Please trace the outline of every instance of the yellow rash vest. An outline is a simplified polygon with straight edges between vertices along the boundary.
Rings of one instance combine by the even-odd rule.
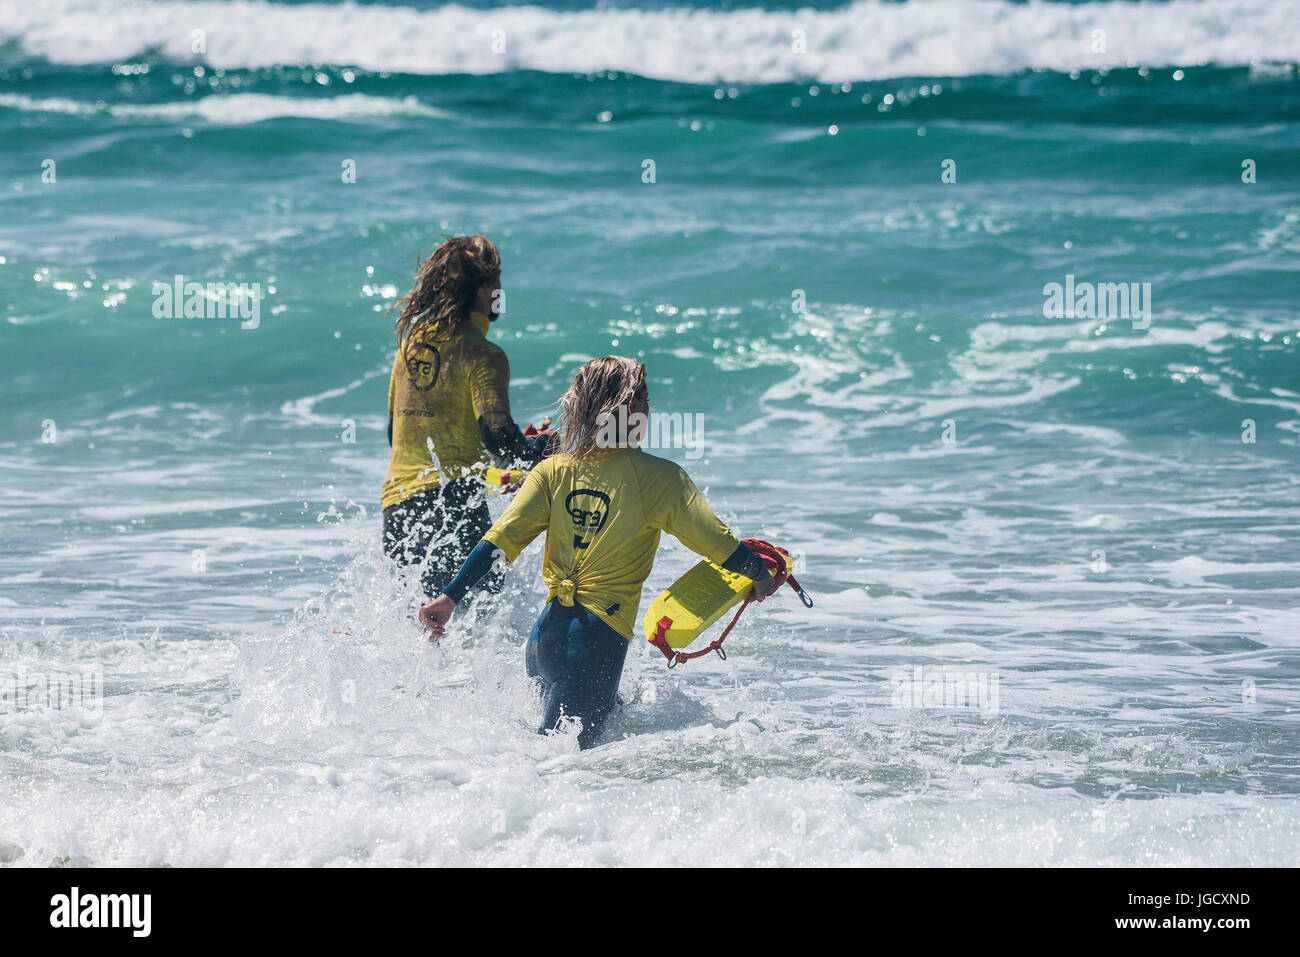
[[[557,598],[564,604],[581,603],[626,638],[632,638],[642,587],[651,570],[661,534],[665,530],[697,554],[721,565],[739,545],[737,537],[717,518],[682,467],[633,447],[602,450],[575,462],[563,455],[547,458],[531,470],[507,509],[485,535],[512,562],[541,532],[546,531],[543,578],[548,588],[548,599]]]
[[[490,324],[486,315],[472,311],[469,318],[446,340],[415,340],[397,351],[390,379],[389,406],[392,440],[390,466],[380,497],[384,509],[462,475],[480,471],[488,459],[478,422],[479,417],[495,412],[509,416],[509,364],[503,349],[485,338]]]

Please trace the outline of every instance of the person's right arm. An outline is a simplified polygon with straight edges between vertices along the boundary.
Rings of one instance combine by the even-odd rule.
[[[506,510],[474,548],[443,593],[420,609],[419,621],[434,642],[444,634],[444,627],[455,608],[469,591],[478,585],[499,559],[511,564],[523,549],[548,527],[550,519],[551,500],[549,481],[544,469],[536,469],[527,476]]]
[[[439,596],[420,608],[419,621],[432,640],[437,641],[445,631],[444,627],[455,608],[463,599],[466,593],[476,586],[488,575],[496,561],[503,557],[502,551],[487,540],[482,538],[470,553],[456,575]]]
[[[388,397],[388,426],[387,430],[388,440],[391,449],[393,442],[394,407],[397,379],[398,362],[400,361],[400,352],[401,348],[399,345],[399,352],[398,356],[395,360],[393,369],[390,375],[390,385]]]

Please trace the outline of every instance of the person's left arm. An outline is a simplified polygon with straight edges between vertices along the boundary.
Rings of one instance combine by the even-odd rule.
[[[724,569],[743,575],[755,581],[755,595],[760,601],[774,590],[775,582],[762,559],[734,535],[712,510],[684,470],[679,470],[678,487],[664,503],[660,526],[680,541],[688,548]]]
[[[549,436],[525,437],[511,415],[509,399],[510,372],[508,359],[502,350],[495,348],[475,362],[471,375],[471,395],[483,444],[487,451],[507,467],[529,468],[545,457]]]

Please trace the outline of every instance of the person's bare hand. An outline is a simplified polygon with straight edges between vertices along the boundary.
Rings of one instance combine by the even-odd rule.
[[[430,641],[436,644],[445,632],[445,626],[457,604],[444,594],[421,607],[419,611],[419,621]]]

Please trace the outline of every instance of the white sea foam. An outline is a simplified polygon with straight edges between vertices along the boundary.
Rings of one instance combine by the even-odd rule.
[[[103,713],[0,711],[0,737],[13,761],[0,778],[0,862],[28,865],[505,864],[808,865],[1283,864],[1294,857],[1297,814],[1294,802],[1281,796],[1222,793],[1216,782],[1259,770],[1250,749],[1208,748],[1196,735],[1155,733],[1165,701],[1183,719],[1194,691],[1206,715],[1276,713],[1283,701],[1261,677],[1257,704],[1243,705],[1201,671],[1184,678],[1187,654],[1138,652],[1122,643],[1040,652],[1017,634],[971,637],[959,627],[979,610],[897,597],[880,601],[872,613],[928,641],[826,640],[824,626],[841,612],[860,616],[862,598],[825,592],[810,616],[791,603],[758,609],[737,638],[733,659],[671,673],[637,641],[623,681],[624,706],[604,747],[578,754],[572,735],[544,738],[533,733],[540,708],[523,674],[519,638],[539,601],[536,554],[521,558],[514,606],[456,626],[439,650],[423,645],[410,621],[415,584],[384,572],[371,541],[329,586],[286,620],[237,640],[171,641],[147,639],[0,645],[0,668],[32,672],[100,667],[106,676]],[[889,674],[936,662],[1002,669],[1001,716],[887,708]],[[1121,720],[1127,734],[1072,719],[1072,712],[1132,707],[1105,677],[1118,668],[1167,679]],[[1078,627],[1077,612],[1035,604],[1003,612],[1024,629]],[[799,670],[795,695],[772,666],[812,654],[835,666],[835,680]],[[1100,624],[1115,631],[1150,621],[1151,612],[1117,603]],[[1181,775],[1191,793],[1151,790],[1154,782]],[[816,713],[816,698],[840,703],[830,720]],[[1097,765],[1113,771],[1114,781],[1092,781]],[[1113,800],[1123,788],[1153,800]]]
[[[1001,74],[1028,68],[1060,70],[1165,65],[1292,63],[1300,59],[1300,31],[1294,30],[1294,6],[1272,0],[1173,0],[1167,3],[1012,3],[1007,0],[913,0],[903,4],[864,0],[830,11],[595,10],[559,12],[526,5],[486,11],[452,5],[424,12],[398,6],[291,5],[252,1],[118,3],[113,0],[55,0],[45,3],[0,6],[0,41],[16,40],[27,52],[66,64],[118,62],[158,50],[167,59],[201,62],[226,69],[285,65],[334,65],[419,74],[487,74],[526,69],[557,73],[619,71],[675,81],[761,83],[806,79],[837,82],[905,76]],[[192,52],[195,30],[204,30],[206,53]],[[1098,51],[1098,31],[1104,32],[1104,53]]]
[[[209,96],[171,103],[145,104],[126,104],[84,101],[58,97],[42,98],[10,93],[0,95],[0,107],[30,112],[58,113],[70,115],[101,115],[137,119],[177,120],[196,118],[215,123],[236,125],[286,117],[344,121],[389,116],[416,116],[447,118],[453,114],[425,105],[413,97],[397,98],[379,97],[361,94],[346,94],[329,97],[297,97],[250,93]]]

